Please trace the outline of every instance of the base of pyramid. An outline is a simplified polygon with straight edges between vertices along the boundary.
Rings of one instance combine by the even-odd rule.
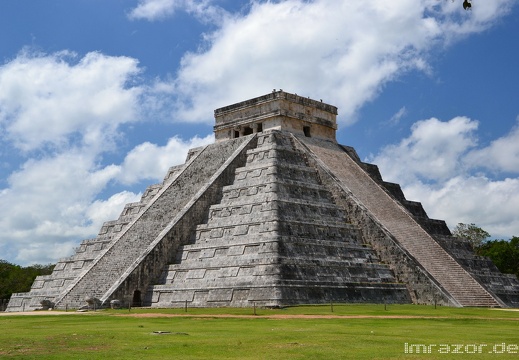
[[[309,285],[285,285],[232,288],[198,289],[159,289],[155,287],[153,291],[148,294],[148,300],[142,305],[160,308],[205,307],[249,307],[253,306],[270,307],[279,307],[308,304],[351,303],[412,303],[407,288],[401,284],[379,284],[375,283],[359,284],[345,284],[340,285],[330,284],[329,286],[321,284]]]

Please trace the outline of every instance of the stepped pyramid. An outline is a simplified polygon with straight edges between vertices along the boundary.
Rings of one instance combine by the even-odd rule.
[[[467,242],[453,237],[444,221],[429,218],[420,203],[407,200],[398,185],[383,181],[377,166],[361,162],[354,149],[337,143],[335,138],[337,107],[281,91],[269,94],[215,110],[215,144],[191,150],[184,164],[170,168],[163,182],[149,187],[139,202],[126,205],[118,220],[105,223],[96,238],[83,241],[73,256],[59,261],[51,275],[39,276],[28,293],[13,294],[6,311],[21,311],[50,306],[58,309],[83,307],[87,298],[107,307],[112,299],[135,306],[169,307],[264,306],[273,307],[334,302],[357,303],[405,303],[500,307],[519,306],[519,281],[512,275],[501,274],[489,259],[475,255]]]

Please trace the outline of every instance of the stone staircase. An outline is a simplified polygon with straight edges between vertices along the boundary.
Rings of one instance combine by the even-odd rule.
[[[426,232],[416,222],[404,208],[385,191],[338,145],[330,142],[318,142],[306,139],[305,142],[308,147],[351,192],[394,237],[398,242],[455,300],[461,306],[471,306],[498,307],[502,305],[492,296],[465,270]]]
[[[110,245],[105,252],[96,258],[92,263],[55,301],[56,307],[79,307],[84,305],[85,296],[95,297],[103,301],[107,300],[117,290],[144,259],[146,254],[168,234],[164,232],[170,224],[184,209],[188,203],[210,180],[221,166],[226,163],[236,149],[247,139],[243,137],[225,145],[219,144],[212,144],[195,153],[192,157],[181,169],[175,168],[168,172],[164,185],[152,190],[157,192],[146,204]],[[148,272],[146,281],[152,281],[154,275],[152,270],[154,266],[160,267],[160,260],[165,264],[168,260],[166,255],[161,259],[154,259],[154,265],[146,265]],[[137,284],[128,286],[146,289],[149,284]],[[129,293],[126,297],[131,296],[132,289],[127,289]]]
[[[454,237],[451,235],[448,236],[435,234],[434,237],[443,248],[456,259],[456,261],[476,279],[481,284],[489,291],[510,307],[519,307],[519,279],[513,274],[502,274],[499,270],[488,257],[478,256],[474,251],[468,240]]]

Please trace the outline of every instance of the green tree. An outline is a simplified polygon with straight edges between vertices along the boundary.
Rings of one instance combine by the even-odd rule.
[[[497,240],[489,241],[481,245],[477,250],[478,255],[489,257],[499,270],[503,273],[515,274],[519,279],[519,237],[514,236],[510,241],[502,240]]]
[[[4,260],[0,260],[0,299],[8,299],[13,293],[29,291],[36,276],[51,274],[54,267],[52,264],[44,265],[37,264],[26,267],[22,267],[18,265],[12,264]]]
[[[472,245],[474,249],[480,247],[490,236],[490,234],[481,228],[472,223],[470,224],[458,223],[452,233],[454,237],[460,238],[467,239]]]

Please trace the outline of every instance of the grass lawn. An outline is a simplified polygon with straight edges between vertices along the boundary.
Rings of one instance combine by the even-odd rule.
[[[187,309],[151,309],[109,310],[81,314],[24,316],[18,315],[0,316],[0,359],[170,359],[358,359],[473,359],[519,359],[519,312],[487,309],[434,307],[410,305],[375,305],[333,305],[333,314],[330,306],[303,306],[277,310],[257,309],[255,316],[252,309]]]

